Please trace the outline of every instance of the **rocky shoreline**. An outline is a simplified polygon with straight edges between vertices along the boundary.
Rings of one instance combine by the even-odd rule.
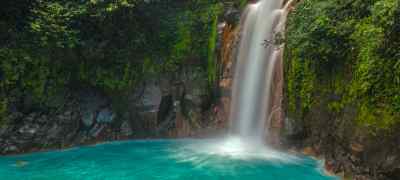
[[[323,166],[325,173],[332,176],[336,176],[344,180],[376,180],[380,179],[385,180],[394,180],[399,177],[394,174],[391,176],[386,174],[382,174],[374,175],[371,173],[370,168],[362,165],[358,164],[351,160],[351,158],[355,158],[354,156],[347,159],[343,157],[345,159],[332,159],[327,157],[326,155],[322,154],[316,149],[312,147],[305,147],[300,149],[296,148],[288,150],[291,152],[300,153],[314,158],[317,160],[323,161]]]

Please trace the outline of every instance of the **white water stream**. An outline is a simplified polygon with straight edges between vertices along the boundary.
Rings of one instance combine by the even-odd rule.
[[[282,44],[277,44],[276,40],[283,35],[287,15],[290,8],[289,6],[293,1],[289,1],[286,6],[282,6],[283,0],[261,0],[256,3],[249,4],[242,17],[242,28],[234,78],[230,119],[231,119],[231,133],[235,136],[245,139],[246,142],[252,142],[258,144],[264,143],[268,133],[269,123],[269,119],[271,111],[272,81],[276,62],[281,60],[283,51]]]
[[[225,156],[233,158],[248,159],[260,158],[264,159],[284,161],[292,161],[293,157],[283,153],[273,150],[267,146],[266,141],[272,110],[271,106],[274,93],[272,90],[273,82],[273,77],[275,70],[275,64],[282,61],[283,49],[283,44],[276,41],[284,35],[284,33],[287,15],[290,10],[293,0],[289,1],[283,6],[284,0],[260,0],[256,3],[249,4],[242,16],[240,40],[236,60],[232,92],[232,101],[230,109],[231,113],[229,118],[231,120],[230,133],[228,137],[221,140],[215,140],[219,143],[206,143],[201,146],[197,145],[191,148],[202,153]]]

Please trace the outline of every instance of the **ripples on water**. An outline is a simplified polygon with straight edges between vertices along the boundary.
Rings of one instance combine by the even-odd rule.
[[[15,180],[99,180],[150,180],[154,179],[167,180],[252,180],[325,180],[336,179],[335,177],[325,176],[319,162],[307,157],[296,156],[275,151],[262,146],[256,146],[237,138],[196,140],[191,139],[181,140],[166,140],[132,141],[109,143],[66,150],[13,156],[0,157],[0,179]]]

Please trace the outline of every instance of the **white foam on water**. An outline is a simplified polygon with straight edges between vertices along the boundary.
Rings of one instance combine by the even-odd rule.
[[[266,161],[277,164],[284,163],[298,163],[300,160],[300,158],[294,155],[277,151],[270,148],[257,142],[251,141],[252,138],[248,139],[236,136],[230,136],[230,137],[218,139],[196,140],[193,141],[180,147],[175,148],[171,149],[174,153],[170,153],[179,161],[186,162],[192,162],[195,164],[200,164],[211,159],[220,159],[224,161],[230,160],[251,161],[257,160]]]

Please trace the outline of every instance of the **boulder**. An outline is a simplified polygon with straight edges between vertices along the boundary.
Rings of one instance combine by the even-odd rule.
[[[226,7],[226,10],[223,17],[225,21],[229,24],[237,24],[239,22],[241,15],[241,11],[235,7],[230,5],[231,6]]]
[[[55,123],[47,132],[47,138],[55,138],[59,137],[61,132],[62,132],[62,129]]]
[[[82,121],[85,126],[90,127],[94,122],[94,117],[93,112],[84,112],[82,116]]]
[[[93,137],[98,137],[98,136],[102,131],[105,127],[105,126],[100,124],[96,124],[89,132],[89,135]]]
[[[364,151],[364,146],[358,143],[351,143],[350,146],[350,148],[354,154],[357,154],[363,151]]]
[[[13,145],[9,145],[5,146],[5,147],[2,153],[5,153],[3,154],[8,153],[17,153],[19,150],[17,146]]]
[[[24,126],[19,129],[18,128],[18,132],[26,136],[32,136],[36,133],[37,133],[40,127],[38,124],[25,124]]]
[[[115,115],[110,109],[106,108],[101,110],[100,111],[97,115],[96,120],[97,123],[109,123],[113,122],[113,121],[115,117]]]
[[[120,130],[121,130],[121,134],[124,136],[129,136],[133,135],[133,131],[128,121],[124,121],[121,125]]]
[[[142,98],[139,105],[142,106],[142,110],[148,112],[156,112],[159,110],[159,106],[162,98],[162,94],[160,84],[159,86],[159,81],[153,79],[146,81],[146,85],[143,93]]]

